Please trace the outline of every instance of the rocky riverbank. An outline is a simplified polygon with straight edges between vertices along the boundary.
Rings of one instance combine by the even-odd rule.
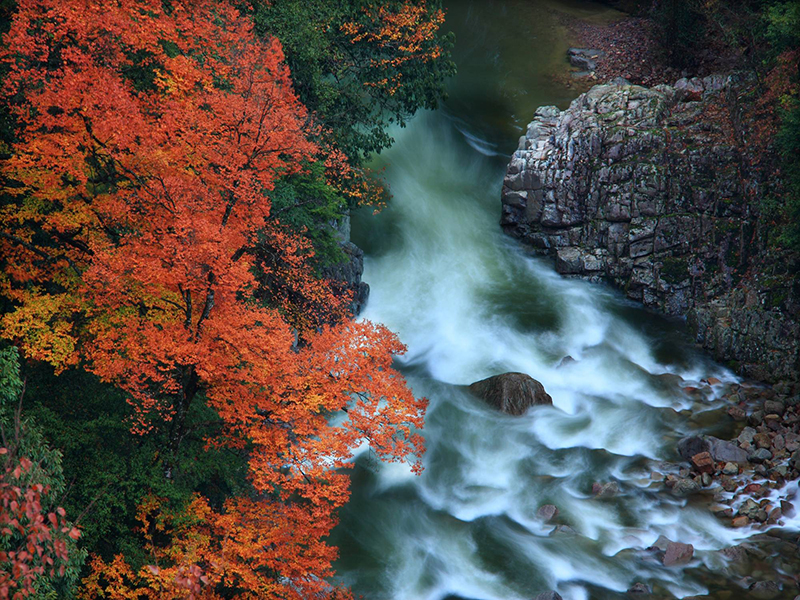
[[[540,253],[553,256],[559,273],[609,283],[623,289],[627,296],[668,315],[686,318],[699,343],[716,358],[748,377],[767,382],[797,381],[800,370],[800,291],[797,257],[770,247],[761,214],[761,200],[770,191],[763,167],[753,162],[746,150],[751,126],[746,98],[752,85],[747,77],[738,74],[681,80],[673,84],[645,88],[620,80],[591,88],[563,111],[550,107],[539,108],[512,157],[502,189],[502,228]]]

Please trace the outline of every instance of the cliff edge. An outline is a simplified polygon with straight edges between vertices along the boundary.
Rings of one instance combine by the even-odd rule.
[[[743,76],[734,74],[680,80],[675,84],[645,88],[620,80],[591,88],[563,111],[551,106],[538,109],[509,165],[502,189],[502,228],[539,252],[553,256],[558,273],[611,283],[624,290],[626,295],[668,315],[686,317],[699,343],[719,361],[725,362],[744,375],[765,381],[798,380],[800,369],[800,289],[798,256],[769,246],[769,230],[761,216],[762,198],[769,193],[769,168],[753,162],[747,147],[753,124],[748,121],[748,91],[753,85]]]

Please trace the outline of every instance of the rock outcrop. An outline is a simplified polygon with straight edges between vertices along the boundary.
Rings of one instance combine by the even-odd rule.
[[[673,86],[641,87],[620,82],[595,86],[562,111],[554,107],[539,108],[511,160],[503,185],[501,224],[505,231],[555,259],[558,273],[611,283],[624,290],[627,296],[672,316],[685,316],[697,339],[716,359],[727,362],[747,376],[768,381],[798,378],[800,339],[800,284],[794,274],[799,267],[797,257],[767,247],[767,231],[759,215],[762,196],[768,193],[760,169],[754,166],[747,152],[749,120],[743,92],[751,83],[733,74],[679,81]]]
[[[322,275],[333,282],[334,290],[337,294],[350,294],[352,298],[350,310],[353,316],[358,315],[366,303],[369,295],[369,285],[362,281],[363,269],[363,252],[360,248],[350,241],[350,218],[349,213],[338,222],[333,222],[329,225],[335,232],[343,258],[341,262],[329,266],[324,269]]]
[[[552,405],[552,398],[547,393],[541,383],[526,374],[513,372],[497,375],[474,383],[469,386],[471,392],[499,410],[512,415],[523,415],[528,408],[537,405]]]

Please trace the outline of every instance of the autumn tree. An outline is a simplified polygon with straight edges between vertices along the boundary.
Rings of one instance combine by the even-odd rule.
[[[347,172],[340,153],[319,145],[320,135],[296,95],[277,39],[257,40],[249,23],[230,4],[203,0],[163,4],[160,0],[80,1],[22,0],[5,40],[6,96],[18,124],[18,140],[4,169],[13,197],[0,214],[0,248],[5,259],[1,287],[15,308],[2,319],[3,334],[18,341],[28,356],[64,368],[77,364],[126,391],[136,412],[130,426],[137,435],[168,431],[162,461],[166,479],[175,477],[175,458],[187,434],[187,413],[199,401],[215,411],[223,427],[207,444],[247,451],[251,491],[213,508],[199,495],[191,506],[195,524],[172,529],[165,547],[149,553],[154,562],[128,582],[109,582],[105,562],[95,559],[94,592],[103,597],[137,597],[137,588],[161,598],[226,593],[226,597],[303,598],[327,594],[335,550],[323,542],[348,496],[348,468],[355,448],[365,443],[389,460],[411,459],[418,471],[424,401],[415,399],[392,367],[392,357],[404,349],[392,333],[368,322],[328,325],[346,304],[307,265],[314,248],[283,227],[270,202],[277,181],[320,162],[333,178]],[[257,266],[268,276],[267,292],[255,297],[256,248],[265,243],[275,256]],[[120,574],[124,559],[119,557],[113,570]]]

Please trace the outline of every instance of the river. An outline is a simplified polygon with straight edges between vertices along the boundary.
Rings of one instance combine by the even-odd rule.
[[[544,591],[556,590],[567,600],[619,598],[637,581],[679,598],[709,592],[706,575],[723,564],[716,550],[735,544],[746,533],[727,527],[703,504],[672,496],[660,481],[675,458],[675,442],[689,432],[725,433],[722,403],[709,388],[701,396],[687,394],[670,374],[680,375],[691,386],[710,376],[731,382],[736,377],[695,350],[678,322],[667,321],[626,301],[617,290],[557,276],[549,259],[533,257],[499,230],[500,188],[508,159],[537,106],[551,104],[565,107],[578,93],[551,77],[563,65],[566,43],[552,8],[598,19],[613,17],[608,8],[585,2],[550,2],[530,0],[449,1],[447,26],[459,36],[454,55],[460,69],[442,109],[417,115],[407,128],[394,130],[395,145],[376,159],[394,197],[378,216],[366,210],[353,216],[353,239],[366,253],[364,278],[372,290],[363,318],[387,324],[409,348],[398,364],[415,393],[431,400],[424,432],[427,446],[424,474],[415,477],[405,465],[378,463],[368,451],[360,454],[353,475],[353,495],[331,540],[342,549],[336,568],[341,581],[368,600],[529,600]],[[464,385],[506,371],[522,371],[541,381],[553,399],[553,406],[536,407],[520,418],[498,413],[469,394]],[[645,550],[660,536],[695,545],[695,559],[686,567],[665,568]],[[619,494],[599,499],[591,491],[594,483],[617,482]],[[552,524],[538,519],[535,512],[545,503],[557,506],[560,513]],[[559,367],[566,355],[576,360]]]

